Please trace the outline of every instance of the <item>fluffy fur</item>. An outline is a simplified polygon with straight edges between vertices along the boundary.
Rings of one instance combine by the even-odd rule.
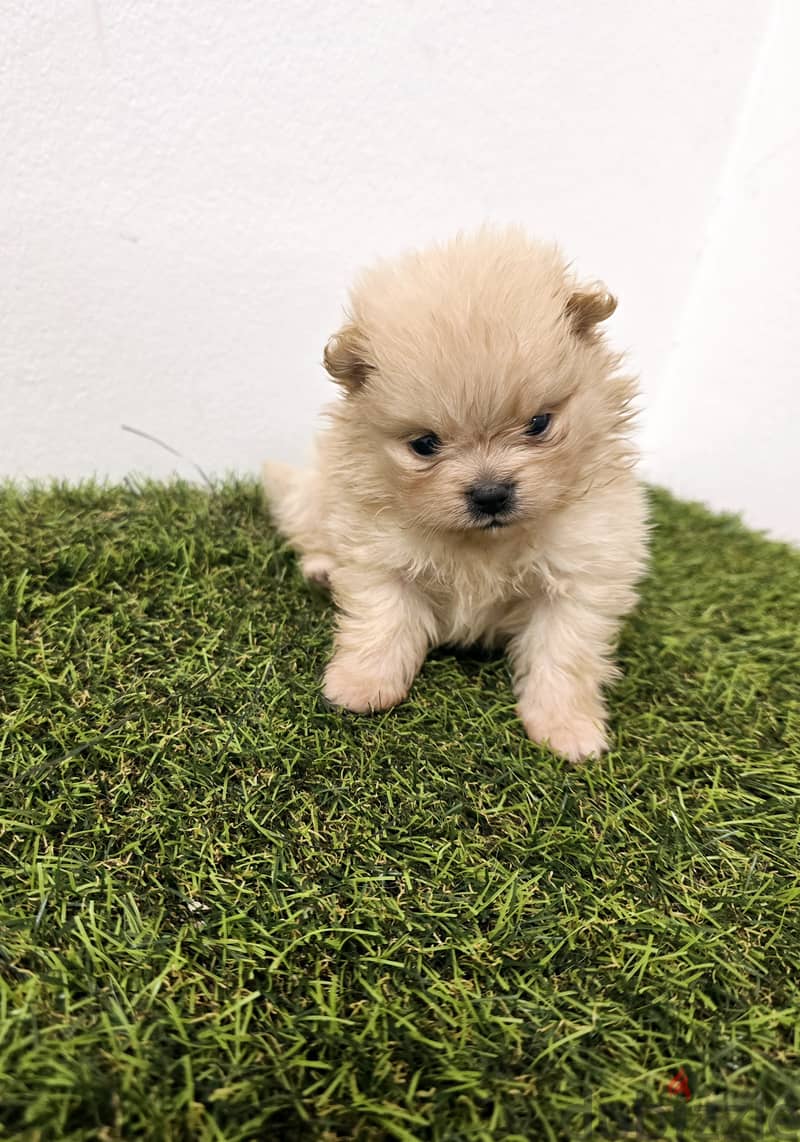
[[[636,457],[628,434],[635,386],[604,343],[597,326],[616,306],[604,287],[579,285],[555,246],[533,242],[517,230],[483,231],[370,269],[356,282],[346,323],[325,347],[325,368],[344,390],[318,443],[317,464],[307,472],[268,462],[264,485],[275,522],[301,556],[305,576],[329,583],[339,612],[334,653],[325,673],[324,692],[330,702],[363,713],[403,701],[431,646],[447,643],[504,645],[512,664],[520,717],[530,738],[575,761],[600,753],[608,746],[603,688],[617,673],[612,656],[622,616],[633,607],[646,556],[645,500],[631,467]],[[500,516],[476,516],[469,490],[497,480],[514,489],[514,502]],[[409,442],[428,434],[440,441],[433,456],[417,456]],[[550,413],[552,421],[540,437],[526,433],[533,416]]]

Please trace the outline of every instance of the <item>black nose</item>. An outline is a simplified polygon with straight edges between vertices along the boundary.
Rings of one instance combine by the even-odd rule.
[[[514,496],[514,486],[508,483],[493,482],[476,485],[467,492],[467,497],[471,508],[475,513],[485,515],[496,515],[510,507]]]

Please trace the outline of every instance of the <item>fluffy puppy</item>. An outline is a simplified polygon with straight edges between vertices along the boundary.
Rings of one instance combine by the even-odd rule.
[[[305,576],[329,583],[339,612],[333,653],[324,676],[324,694],[330,702],[356,712],[379,710],[403,701],[430,648],[443,643],[504,645],[511,661],[520,717],[529,736],[574,762],[605,751],[608,742],[603,687],[618,673],[612,657],[622,616],[633,607],[646,556],[646,512],[643,492],[631,470],[635,457],[629,434],[634,381],[618,371],[619,360],[604,343],[597,326],[615,310],[615,301],[602,286],[578,284],[555,246],[533,242],[517,230],[486,230],[369,269],[356,281],[346,322],[324,349],[325,368],[342,389],[342,398],[329,410],[330,424],[319,440],[317,465],[306,472],[268,462],[263,477],[276,525],[301,555]]]

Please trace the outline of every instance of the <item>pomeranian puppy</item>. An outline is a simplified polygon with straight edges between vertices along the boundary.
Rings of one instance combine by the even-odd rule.
[[[485,230],[369,269],[356,283],[345,323],[324,348],[324,365],[343,392],[318,443],[317,465],[305,471],[269,462],[264,470],[265,489],[273,519],[300,555],[305,577],[329,584],[339,613],[332,657],[324,676],[324,694],[332,704],[357,712],[382,710],[404,700],[431,647],[443,644],[505,645],[511,663],[519,715],[530,738],[574,762],[603,753],[608,741],[603,687],[618,674],[613,655],[622,617],[634,606],[646,558],[647,525],[645,496],[633,472],[635,451],[629,436],[635,382],[619,371],[620,358],[608,349],[598,327],[617,305],[603,286],[578,283],[555,246],[531,241],[520,230]]]

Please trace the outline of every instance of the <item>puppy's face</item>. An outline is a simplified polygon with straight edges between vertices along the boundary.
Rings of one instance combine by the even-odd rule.
[[[347,485],[365,503],[392,514],[400,526],[435,532],[494,533],[536,521],[576,497],[603,469],[619,461],[631,383],[613,374],[615,361],[597,337],[596,324],[614,310],[614,300],[600,288],[581,291],[570,278],[556,250],[531,243],[516,232],[482,233],[374,270],[363,276],[352,296],[352,319],[326,347],[325,366],[346,388],[346,398],[335,414],[338,462],[346,469]]]

